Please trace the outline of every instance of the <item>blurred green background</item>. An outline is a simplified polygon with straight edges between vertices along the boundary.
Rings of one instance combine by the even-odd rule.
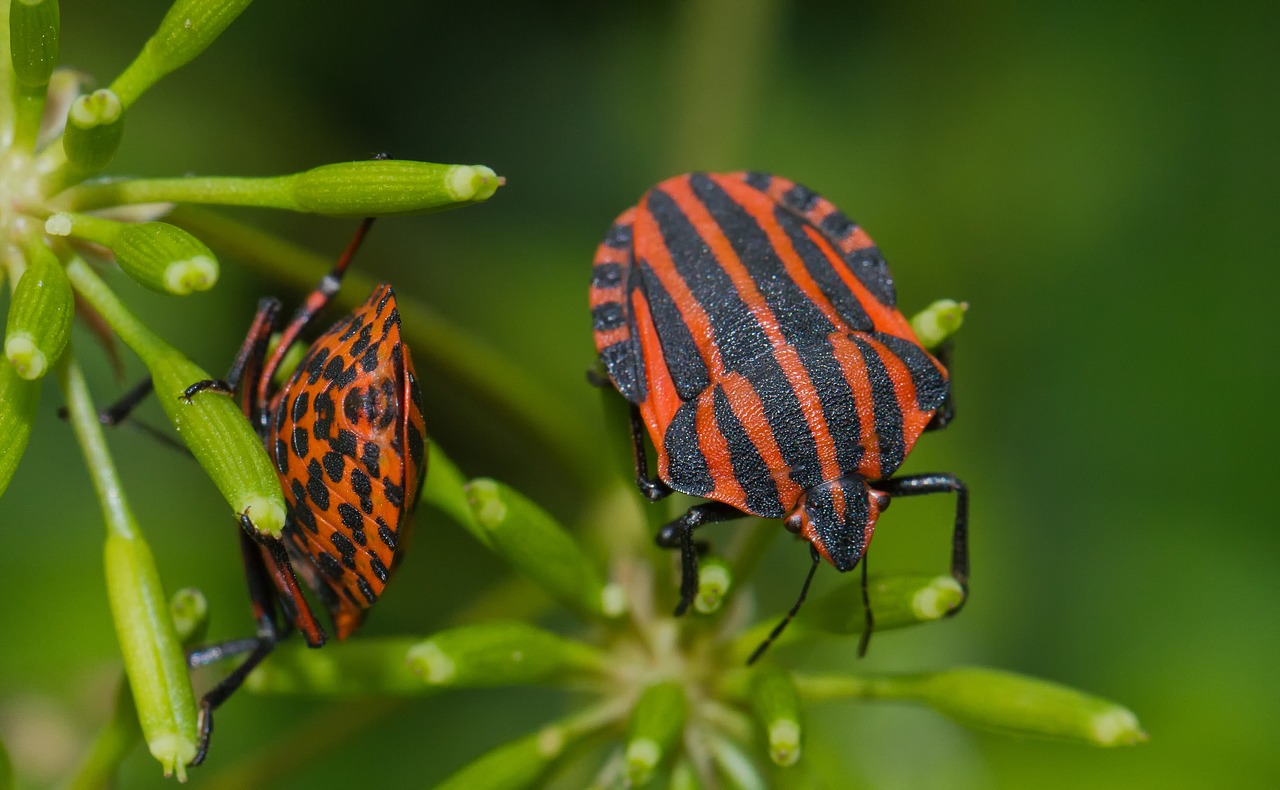
[[[457,212],[381,221],[356,265],[418,297],[510,358],[556,400],[577,468],[601,468],[608,447],[597,397],[582,377],[592,358],[586,295],[590,257],[608,223],[655,181],[693,168],[773,170],[817,189],[864,225],[887,253],[906,313],[944,296],[972,304],[952,368],[960,418],[945,432],[924,438],[903,471],[953,470],[973,489],[973,595],[962,617],[915,632],[878,635],[866,668],[911,670],[979,663],[1054,679],[1130,705],[1152,737],[1146,746],[1108,751],[969,732],[923,709],[835,703],[812,710],[806,754],[832,787],[1280,787],[1280,531],[1277,522],[1277,320],[1278,4],[885,4],[697,0],[681,3],[313,3],[285,0],[252,6],[208,53],[146,95],[131,115],[114,174],[275,174],[374,155],[490,165],[509,181],[488,204]],[[105,715],[119,665],[101,577],[102,522],[69,428],[56,418],[57,388],[48,385],[31,448],[0,508],[0,733],[35,787],[61,774]],[[354,706],[240,694],[221,711],[212,755],[191,786],[239,786],[250,769],[275,787],[418,786],[437,780],[483,750],[552,718],[561,698],[521,689]],[[198,585],[213,601],[213,637],[245,636],[251,626],[228,509],[196,467],[138,433],[120,430],[110,439],[168,587]],[[419,363],[428,391],[428,428],[467,473],[504,478],[569,520],[586,497],[582,484],[546,447],[477,409],[469,396]],[[503,567],[439,514],[423,510],[413,553],[366,627],[369,634],[428,633],[504,574]],[[215,293],[168,300],[114,279],[129,304],[204,367],[221,371],[233,355],[259,295],[280,290],[228,260]],[[108,81],[128,62],[163,14],[163,2],[79,3],[63,2],[63,60]],[[875,568],[944,570],[949,502],[899,503],[876,534]],[[332,256],[341,249],[354,223],[244,211],[238,215]],[[807,564],[806,551],[778,540],[760,596],[766,612],[786,607]],[[854,645],[843,640],[788,659],[817,666],[850,666]],[[139,749],[127,765],[124,787],[161,787],[157,766]],[[103,361],[86,360],[100,402],[121,391]]]

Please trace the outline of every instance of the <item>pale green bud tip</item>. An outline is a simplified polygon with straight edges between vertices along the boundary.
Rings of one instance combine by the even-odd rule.
[[[933,582],[917,591],[912,599],[912,610],[921,621],[936,620],[942,618],[961,604],[964,598],[964,592],[959,582],[949,576],[939,576]]]
[[[408,651],[406,659],[412,670],[423,678],[424,682],[430,685],[447,685],[457,676],[457,667],[454,661],[447,655],[433,641],[426,641],[416,645]]]
[[[161,763],[165,777],[174,776],[181,782],[186,782],[186,767],[196,754],[196,744],[191,740],[171,732],[161,732],[148,740],[148,749],[154,758]]]
[[[1100,746],[1128,746],[1147,741],[1149,736],[1142,729],[1135,714],[1125,708],[1119,706],[1096,714],[1092,719],[1090,726],[1093,741]]]
[[[472,503],[475,516],[479,524],[486,529],[492,529],[502,524],[506,519],[508,510],[505,504],[501,501],[498,486],[494,481],[486,479],[471,481],[466,487],[467,492]]]
[[[84,129],[110,124],[119,120],[123,111],[123,106],[116,94],[108,89],[99,89],[90,94],[81,96],[74,100],[68,112],[68,124]]]
[[[783,719],[773,722],[768,729],[768,737],[771,760],[778,766],[786,767],[794,764],[799,760],[801,753],[799,724],[793,720]]]
[[[188,259],[171,262],[164,271],[164,282],[168,291],[176,295],[185,295],[195,291],[204,291],[210,289],[218,279],[219,269],[216,260],[207,256],[199,255]]]
[[[247,515],[250,521],[258,532],[273,537],[280,537],[285,524],[285,512],[278,501],[255,495],[247,495],[239,504],[237,512]]]
[[[659,744],[650,738],[641,738],[632,741],[628,744],[625,754],[629,786],[643,786],[649,782],[662,757],[662,750]]]
[[[491,168],[481,165],[466,166],[462,165],[453,168],[446,178],[446,186],[451,196],[458,202],[476,201],[485,200],[493,195],[502,181]]]
[[[962,324],[969,304],[947,299],[936,301],[930,305],[911,319],[911,326],[923,346],[927,348],[935,348],[958,331]]]
[[[721,562],[704,562],[699,570],[699,581],[698,590],[694,603],[695,609],[702,614],[711,614],[718,610],[722,604],[726,595],[731,587],[732,577],[730,569]]]
[[[208,601],[201,591],[195,588],[183,588],[174,593],[170,601],[170,609],[179,640],[185,642],[206,625],[209,611]]]
[[[71,234],[74,223],[73,217],[69,214],[65,212],[59,212],[52,215],[46,220],[45,227],[45,231],[48,235],[63,237],[68,236]]]
[[[601,593],[601,612],[608,617],[619,617],[627,611],[628,603],[625,590],[621,585],[610,583],[604,586]]]
[[[537,734],[536,743],[536,748],[539,755],[548,760],[558,757],[564,749],[568,742],[564,728],[552,726],[543,729]]]
[[[5,355],[13,366],[20,377],[29,380],[34,380],[43,376],[48,371],[48,361],[45,354],[37,346],[30,334],[26,333],[14,333],[5,339]]]

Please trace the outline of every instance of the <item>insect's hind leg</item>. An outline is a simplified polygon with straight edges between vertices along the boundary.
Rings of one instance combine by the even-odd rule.
[[[709,502],[691,507],[685,514],[662,527],[655,538],[657,545],[664,548],[678,548],[681,553],[681,573],[680,600],[674,612],[674,616],[682,616],[695,599],[698,587],[698,548],[692,538],[693,530],[703,525],[744,517],[749,515],[729,505],[718,502]]]
[[[301,631],[309,646],[318,647],[325,642],[326,636],[316,621],[298,586],[283,545],[278,539],[251,535],[245,528],[240,531],[240,542],[251,603],[257,628],[255,637],[218,643],[190,651],[187,659],[189,668],[196,668],[247,653],[247,657],[216,685],[202,696],[199,705],[197,752],[190,765],[199,765],[206,757],[213,729],[213,712],[232,696],[249,675],[295,627]],[[277,620],[277,610],[282,617]]]

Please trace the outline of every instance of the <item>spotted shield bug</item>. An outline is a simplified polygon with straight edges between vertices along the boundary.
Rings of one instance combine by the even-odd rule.
[[[241,515],[240,541],[257,627],[257,638],[197,649],[188,659],[193,668],[239,652],[250,655],[201,700],[201,741],[194,765],[204,760],[212,725],[211,712],[232,693],[283,637],[296,627],[311,647],[321,646],[327,639],[299,586],[295,570],[326,605],[339,640],[353,633],[381,594],[405,551],[411,516],[426,469],[425,432],[419,389],[408,347],[403,343],[395,296],[389,284],[378,285],[363,304],[318,336],[286,383],[273,392],[273,381],[290,346],[337,292],[342,276],[372,220],[366,220],[342,257],[302,305],[268,351],[282,306],[276,298],[264,298],[226,380],[194,383],[183,396],[190,399],[209,389],[233,395],[255,426],[277,468],[288,510],[282,540],[256,531],[249,513]]]
[[[893,497],[942,492],[957,493],[951,572],[967,593],[967,488],[951,474],[892,477],[923,431],[944,426],[952,414],[947,367],[923,348],[896,306],[895,286],[883,256],[864,230],[821,196],[784,178],[755,172],[681,175],[658,184],[615,221],[595,254],[590,301],[596,349],[613,386],[630,404],[638,486],[650,501],[674,491],[709,499],[660,529],[658,543],[682,551],[682,576],[677,616],[687,609],[697,589],[697,553],[690,533],[700,525],[750,515],[778,519],[810,544],[813,562],[804,591],[821,559],[847,572],[863,559],[878,518]],[[644,437],[646,431],[657,453],[657,478],[651,478]],[[773,634],[777,635],[802,602],[805,591]]]

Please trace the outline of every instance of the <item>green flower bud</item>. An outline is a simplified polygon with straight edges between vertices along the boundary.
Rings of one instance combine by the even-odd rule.
[[[0,443],[0,496],[4,493],[23,455],[31,430],[39,400],[40,380],[32,381],[22,377],[6,357],[0,357],[0,437],[5,437]]]
[[[435,790],[510,790],[532,786],[554,763],[570,744],[560,728],[552,726],[495,748],[462,768],[437,785]]]
[[[501,181],[490,168],[480,165],[447,165],[403,160],[370,160],[326,165],[292,176],[292,191],[298,210],[334,216],[380,216],[447,209],[485,200],[494,194]]]
[[[182,649],[173,624],[153,558],[147,544],[136,535],[126,536],[113,530],[108,533],[105,552],[108,595],[126,672],[130,681],[141,727],[150,752],[163,765],[166,775],[176,772],[183,780],[186,766],[196,754],[196,713],[193,693]]]
[[[774,666],[764,666],[755,672],[750,693],[753,710],[764,729],[769,747],[770,758],[776,765],[784,767],[795,764],[801,755],[799,697],[790,673]]]
[[[57,0],[12,0],[9,11],[10,45],[14,79],[18,87],[42,94],[58,61],[59,37],[59,6]]]
[[[158,80],[189,62],[206,49],[221,33],[249,4],[250,0],[176,0],[138,56],[115,81],[111,87],[127,108],[144,92]]]
[[[956,608],[963,601],[964,593],[959,584],[950,576],[896,575],[892,576],[873,576],[869,579],[868,588],[877,631],[900,628],[940,619]],[[859,581],[850,581],[822,596],[805,604],[793,622],[778,637],[774,645],[788,644],[816,631],[840,635],[861,634],[865,629],[866,615]],[[776,624],[776,619],[762,622],[749,629],[734,640],[734,655],[748,656],[764,641]]]
[[[213,378],[158,337],[128,312],[115,295],[81,259],[75,259],[68,264],[67,273],[77,291],[146,365],[153,379],[157,399],[186,445],[236,513],[247,516],[255,529],[264,534],[279,538],[284,525],[285,511],[283,496],[276,472],[254,430],[232,399],[218,392],[199,392],[188,401],[184,396],[186,389],[197,382]]]
[[[1116,703],[1051,682],[1002,671],[983,668],[958,668],[934,673],[883,675],[797,676],[796,683],[802,697],[814,701],[844,698],[911,700],[925,704],[962,723],[979,728],[1015,734],[1077,740],[1100,746],[1134,745],[1147,739],[1134,714]]]
[[[197,723],[196,706],[185,658],[153,557],[129,507],[81,371],[69,354],[58,369],[72,425],[83,449],[108,529],[104,553],[108,600],[142,732],[151,753],[164,767],[166,774],[175,773],[184,780],[186,764],[195,756],[197,747]]]
[[[979,728],[1019,734],[1078,740],[1105,747],[1132,745],[1148,739],[1131,711],[1113,702],[1054,683],[1007,672],[982,668],[959,668],[941,672],[900,677],[897,681],[909,685],[909,696],[962,723]]]
[[[934,349],[957,332],[963,323],[964,315],[968,308],[968,303],[959,303],[952,300],[945,299],[936,301],[910,319],[910,323],[921,344],[928,349]]]
[[[699,613],[710,614],[719,610],[732,586],[732,570],[726,561],[716,557],[712,557],[703,560],[699,565],[698,589],[694,602],[694,607]]]
[[[94,174],[103,170],[110,164],[118,149],[123,133],[123,107],[118,97],[109,90],[101,89],[90,94],[79,96],[72,104],[68,112],[66,126],[63,137],[63,146],[67,159],[71,166],[83,176]]]
[[[413,646],[405,657],[409,666],[427,685],[442,687],[483,687],[545,682],[585,673],[599,672],[605,665],[605,658],[596,648],[520,622],[489,622],[445,630]]]
[[[504,181],[483,165],[452,165],[400,160],[366,160],[325,165],[296,174],[259,178],[217,177],[111,180],[82,184],[69,193],[63,205],[80,211],[126,204],[168,202],[265,207],[335,216],[361,217],[437,211],[468,205],[489,198]]]
[[[154,347],[145,353],[136,346],[130,345],[151,371],[157,399],[188,448],[237,514],[246,515],[257,532],[279,538],[284,527],[285,509],[278,476],[257,435],[232,398],[216,392],[197,393],[188,401],[182,394],[194,383],[211,379],[210,375],[166,344],[164,348]]]
[[[59,212],[46,219],[45,230],[51,235],[76,237],[110,247],[119,266],[136,281],[153,290],[163,293],[182,295],[211,288],[217,280],[219,270],[217,260],[209,248],[188,232],[176,226],[160,222],[125,223],[88,215]]]
[[[539,585],[554,598],[579,613],[591,616],[616,617],[624,612],[627,604],[620,588],[604,583],[594,564],[568,532],[540,507],[503,484],[486,478],[469,482],[466,489],[471,510],[477,524],[488,536],[486,543],[513,566]]]
[[[627,782],[629,787],[643,787],[651,781],[657,768],[668,754],[684,727],[687,714],[687,703],[683,687],[675,682],[663,682],[645,689],[632,711],[625,753]]]
[[[877,630],[899,628],[940,619],[961,603],[964,596],[960,585],[951,576],[895,575],[891,576],[872,576],[868,581],[868,590]],[[861,634],[865,627],[865,616],[860,581],[852,581],[843,585],[805,606],[796,621],[803,626],[839,634]]]
[[[178,227],[160,222],[147,222],[126,225],[112,249],[116,259],[123,270],[141,284],[159,292],[180,295],[207,290],[216,283],[219,272],[218,263],[212,251],[195,237]]]
[[[198,588],[181,588],[170,598],[170,613],[179,639],[184,646],[196,644],[202,641],[207,630],[208,623],[209,607],[207,599]]]
[[[62,265],[54,254],[42,244],[34,243],[29,246],[29,262],[14,292],[7,320],[4,349],[6,356],[20,377],[35,380],[44,375],[62,353],[69,339],[74,310],[74,303],[71,288]]]

